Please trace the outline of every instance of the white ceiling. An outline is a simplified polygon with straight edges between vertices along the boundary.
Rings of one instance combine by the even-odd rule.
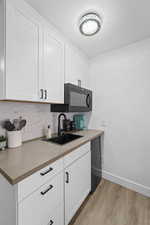
[[[114,49],[148,37],[150,36],[150,0],[25,0],[30,4],[43,16],[51,22],[69,38],[75,44],[82,50],[90,57],[93,57],[100,53]],[[91,9],[100,13],[103,18],[103,26],[101,31],[94,37],[85,37],[80,34],[78,28],[78,21],[81,15],[88,10],[92,10]]]

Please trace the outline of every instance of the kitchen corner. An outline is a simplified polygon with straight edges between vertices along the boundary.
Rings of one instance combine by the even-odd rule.
[[[0,0],[0,225],[125,225],[150,225],[150,181],[149,177],[150,161],[150,70],[150,1],[146,0],[119,0],[115,1],[111,0],[77,0],[61,0]]]

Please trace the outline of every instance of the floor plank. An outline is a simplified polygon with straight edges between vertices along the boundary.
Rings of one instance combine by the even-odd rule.
[[[95,193],[92,195],[90,197],[82,207],[81,211],[74,222],[71,223],[71,225],[150,225],[150,198],[144,197],[144,196],[118,185],[105,180],[103,180],[101,184],[97,189]]]

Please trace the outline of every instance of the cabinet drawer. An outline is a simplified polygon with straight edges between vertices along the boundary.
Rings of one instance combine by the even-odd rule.
[[[55,209],[50,213],[49,220],[48,224],[45,225],[64,225],[64,209],[63,202],[59,207]]]
[[[37,172],[25,179],[19,183],[18,184],[18,200],[19,202],[33,192],[52,178],[61,171],[63,170],[63,159],[60,159],[46,167]]]
[[[57,216],[55,215],[51,215],[51,211],[52,213],[55,208],[59,207],[63,201],[63,174],[62,172],[53,179],[41,187],[35,192],[27,198],[18,204],[18,215],[19,225],[46,225],[48,224],[50,220],[52,220]]]
[[[90,142],[89,142],[85,144],[75,150],[66,156],[64,158],[64,166],[65,168],[76,160],[81,157],[89,151],[90,151]]]

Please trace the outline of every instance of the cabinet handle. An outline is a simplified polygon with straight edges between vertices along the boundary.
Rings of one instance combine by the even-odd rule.
[[[69,183],[69,174],[70,173],[66,172],[66,183]]]
[[[45,92],[45,98],[46,100],[48,95],[47,91],[48,90],[43,91]]]
[[[46,96],[46,90],[44,90],[45,95],[44,93],[45,96],[45,99],[47,99]]]
[[[40,173],[41,176],[43,176],[47,174],[53,170],[54,169],[50,167],[47,171],[43,172]]]
[[[51,220],[50,219],[50,224],[48,225],[51,225],[55,223]]]
[[[90,107],[90,95],[88,94],[86,99],[86,103],[88,108]]]
[[[48,192],[53,188],[53,185],[50,185],[46,190],[41,192],[41,195],[44,195]]]
[[[40,89],[41,95],[40,99],[43,99],[44,97],[44,93],[43,89]]]
[[[46,89],[46,99],[48,99],[48,91]]]

